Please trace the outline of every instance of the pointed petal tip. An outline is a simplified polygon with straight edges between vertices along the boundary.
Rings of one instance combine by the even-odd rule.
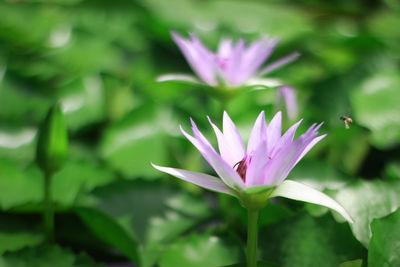
[[[303,118],[301,119],[297,122],[296,121],[295,125],[300,125],[303,121],[304,119]]]
[[[258,116],[257,119],[259,119],[259,118],[264,120],[265,122],[265,112],[263,109]]]
[[[174,41],[180,41],[185,39],[177,32],[178,31],[173,30],[171,30],[170,33],[171,36]]]
[[[184,130],[182,125],[180,123],[179,128],[182,134],[186,137],[191,136],[189,137],[193,137]]]
[[[297,51],[293,52],[293,57],[296,58],[300,57],[301,55],[301,53]]]
[[[153,163],[154,162],[150,162],[150,163],[152,166],[154,168],[161,171],[161,169],[162,167],[158,165]]]
[[[318,131],[322,126],[324,123],[325,122],[322,122],[318,124],[318,126],[317,124],[313,130],[313,132],[318,133]]]

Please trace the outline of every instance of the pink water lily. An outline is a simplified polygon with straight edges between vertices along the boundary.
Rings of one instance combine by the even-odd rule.
[[[285,180],[289,173],[293,168],[316,143],[317,143],[327,135],[318,136],[318,131],[322,124],[313,124],[306,132],[296,139],[294,139],[295,132],[301,121],[293,125],[282,135],[281,112],[277,113],[267,127],[264,112],[260,113],[253,127],[246,149],[243,141],[236,127],[226,112],[223,113],[223,127],[222,131],[208,118],[211,125],[215,132],[218,142],[219,154],[191,120],[193,136],[189,134],[181,128],[181,132],[200,152],[216,172],[220,178],[206,174],[192,171],[154,165],[156,169],[192,183],[211,190],[232,195],[240,198],[240,192],[253,187],[267,186],[273,188],[270,198],[279,196],[326,206],[338,212],[347,220],[352,222],[351,218],[343,208],[335,201],[323,193],[301,183],[290,180]]]
[[[300,54],[296,52],[292,53],[263,67],[264,62],[269,58],[279,41],[277,38],[264,38],[257,40],[246,46],[245,41],[242,39],[235,43],[230,39],[223,39],[220,43],[217,52],[213,52],[203,45],[199,38],[194,34],[190,34],[190,38],[186,39],[174,32],[171,33],[173,39],[183,54],[191,68],[201,80],[201,81],[210,86],[214,86],[223,85],[224,87],[233,88],[246,85],[261,86],[277,86],[281,84],[276,81],[260,78],[264,75],[296,59]],[[167,74],[159,77],[157,81],[166,81],[175,80],[194,83],[201,83],[198,79],[190,75],[180,74]]]

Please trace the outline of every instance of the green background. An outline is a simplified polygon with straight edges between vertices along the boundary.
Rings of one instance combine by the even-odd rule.
[[[289,176],[329,194],[345,207],[356,222],[351,226],[327,210],[318,206],[280,199],[274,201],[261,211],[259,256],[266,266],[396,266],[400,263],[398,249],[400,245],[399,210],[400,202],[400,3],[394,0],[323,1],[311,0],[292,1],[184,0],[99,1],[89,0],[9,0],[0,2],[0,266],[99,266],[132,262],[141,266],[228,266],[245,261],[246,213],[236,199],[204,191],[197,187],[156,171],[149,163],[213,173],[198,152],[179,132],[179,124],[189,130],[189,117],[193,118],[206,136],[216,144],[207,115],[220,126],[223,108],[227,110],[246,139],[259,112],[265,109],[267,121],[283,106],[277,102],[275,89],[251,91],[239,95],[223,106],[201,86],[154,82],[157,76],[168,73],[193,73],[170,36],[169,30],[175,30],[185,36],[189,32],[195,32],[206,45],[214,50],[222,37],[245,38],[250,42],[266,34],[283,39],[271,57],[271,61],[294,51],[302,53],[299,59],[268,75],[294,87],[299,101],[299,116],[292,121],[284,115],[284,129],[300,118],[305,119],[297,132],[302,133],[314,122],[326,122],[319,132],[329,134],[298,165]],[[53,177],[52,191],[56,212],[56,245],[45,245],[41,223],[43,176],[34,161],[38,127],[50,106],[58,100],[62,102],[69,133],[69,156],[64,168]],[[351,116],[354,122],[347,130],[339,118],[343,115]]]

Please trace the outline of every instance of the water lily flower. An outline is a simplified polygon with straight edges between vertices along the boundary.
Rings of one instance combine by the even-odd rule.
[[[233,88],[246,87],[260,89],[260,88],[273,87],[281,85],[281,83],[275,80],[260,78],[264,75],[296,59],[300,54],[296,52],[292,53],[263,67],[264,62],[269,58],[279,41],[277,38],[271,38],[265,37],[261,39],[257,40],[246,46],[245,41],[242,39],[235,43],[230,39],[224,39],[220,42],[217,52],[213,52],[206,47],[195,34],[190,34],[190,38],[186,39],[175,32],[171,32],[172,38],[180,49],[192,69],[196,74],[198,78],[191,75],[181,74],[168,74],[158,77],[157,81],[163,82],[168,81],[179,81],[187,83],[200,83],[213,87]]]
[[[327,135],[318,136],[318,131],[322,124],[313,124],[306,132],[296,139],[294,139],[295,132],[302,120],[291,126],[282,136],[281,129],[281,111],[276,114],[267,127],[263,110],[258,117],[252,130],[246,149],[243,141],[236,127],[226,111],[223,115],[223,132],[208,118],[217,138],[220,153],[217,152],[197,127],[193,120],[191,120],[193,137],[180,127],[183,134],[199,151],[216,172],[220,178],[207,174],[180,169],[153,165],[156,169],[210,190],[232,195],[246,202],[250,192],[265,192],[266,196],[261,201],[266,202],[267,198],[279,196],[325,206],[339,212],[346,220],[353,222],[343,207],[327,195],[304,184],[291,180],[285,180],[288,175],[293,168],[313,146]]]
[[[243,141],[236,127],[225,111],[223,115],[223,127],[222,131],[208,118],[218,140],[219,154],[197,127],[193,120],[191,120],[193,136],[189,134],[180,127],[182,133],[200,152],[216,172],[220,178],[202,173],[168,167],[153,165],[156,169],[205,188],[237,197],[241,203],[248,211],[248,230],[246,254],[247,258],[247,267],[257,267],[257,238],[259,210],[267,204],[269,198],[279,196],[325,206],[336,211],[351,223],[353,221],[342,206],[325,194],[299,182],[285,179],[293,168],[313,146],[327,135],[318,135],[318,131],[322,124],[313,124],[306,132],[296,139],[294,139],[295,132],[302,120],[291,126],[282,136],[282,114],[278,112],[267,127],[263,110],[258,117],[252,130],[246,149]]]

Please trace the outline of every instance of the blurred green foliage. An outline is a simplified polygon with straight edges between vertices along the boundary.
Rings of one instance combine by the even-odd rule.
[[[205,115],[220,123],[223,109],[228,111],[244,137],[248,137],[253,122],[260,110],[265,110],[269,121],[278,108],[274,90],[256,90],[241,94],[224,106],[203,88],[187,84],[159,84],[154,81],[158,75],[173,72],[191,73],[190,68],[169,36],[169,31],[194,32],[213,50],[222,37],[254,39],[266,34],[283,38],[270,60],[276,59],[292,51],[299,51],[302,55],[297,61],[272,73],[269,77],[278,78],[296,89],[299,100],[299,119],[304,118],[299,134],[314,122],[325,121],[322,132],[328,134],[291,173],[290,178],[305,183],[330,194],[346,208],[356,223],[349,227],[320,207],[282,200],[271,202],[260,214],[260,260],[279,266],[355,266],[368,263],[372,266],[381,266],[385,262],[395,266],[398,262],[393,247],[398,246],[398,210],[400,203],[399,165],[400,159],[400,3],[392,0],[349,1],[285,0],[261,1],[218,0],[214,1],[186,0],[99,1],[89,0],[8,0],[0,3],[0,266],[99,266],[132,261],[143,266],[207,266],[230,265],[244,261],[245,213],[236,199],[203,191],[197,187],[166,176],[151,167],[150,162],[199,171],[210,171],[196,150],[180,134],[178,126],[189,127],[189,117],[193,118],[207,137],[213,137]],[[41,224],[43,178],[34,161],[38,127],[50,106],[59,100],[66,118],[70,139],[69,156],[64,168],[54,176],[52,191],[56,214],[56,245],[44,246]],[[339,118],[342,114],[352,117],[354,122],[347,131]],[[285,117],[285,129],[292,123]]]

